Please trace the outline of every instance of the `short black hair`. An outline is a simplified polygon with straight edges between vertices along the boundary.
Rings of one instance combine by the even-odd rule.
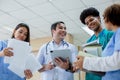
[[[99,11],[95,8],[91,7],[89,8],[88,8],[82,11],[82,13],[80,15],[80,19],[83,24],[85,24],[85,18],[89,16],[99,17]]]
[[[62,21],[58,21],[54,23],[51,25],[51,30],[54,30],[52,29],[56,30],[57,25],[61,23],[66,24]]]

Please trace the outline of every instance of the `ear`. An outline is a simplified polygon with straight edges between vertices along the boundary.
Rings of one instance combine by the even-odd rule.
[[[99,15],[97,18],[101,23],[101,19]]]
[[[98,17],[97,17],[100,22],[101,22],[101,20],[100,16]]]
[[[55,31],[53,28],[51,31],[52,37],[53,35],[53,34]]]

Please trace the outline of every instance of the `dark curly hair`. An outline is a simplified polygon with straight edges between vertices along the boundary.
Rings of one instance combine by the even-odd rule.
[[[99,17],[99,11],[96,9],[92,7],[88,8],[82,11],[82,13],[80,15],[80,19],[83,24],[85,24],[85,18],[89,16]]]

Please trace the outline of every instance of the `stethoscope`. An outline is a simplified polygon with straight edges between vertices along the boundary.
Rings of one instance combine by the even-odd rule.
[[[46,55],[48,55],[48,45],[50,44],[50,40],[46,45]],[[66,48],[70,46],[69,45],[67,42],[64,42],[63,44],[64,48],[66,45]]]

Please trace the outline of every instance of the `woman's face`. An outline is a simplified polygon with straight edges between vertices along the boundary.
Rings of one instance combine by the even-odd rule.
[[[25,27],[22,27],[18,28],[16,31],[15,29],[14,36],[15,39],[25,41],[25,40],[27,37],[28,32],[26,28]]]

